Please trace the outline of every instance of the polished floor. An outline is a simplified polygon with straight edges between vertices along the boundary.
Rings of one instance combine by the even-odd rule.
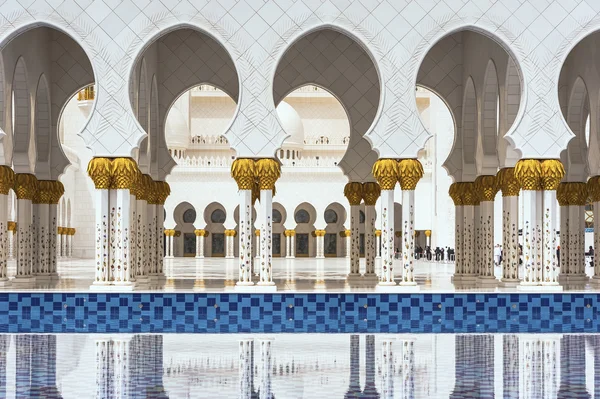
[[[395,335],[377,334],[355,335],[291,334],[272,335],[87,335],[0,335],[0,398],[100,398],[104,399],[141,398],[239,398],[243,399],[348,398],[374,399],[379,398],[441,398],[462,399],[473,398],[542,399],[599,397],[600,393],[600,335],[499,335],[483,334],[455,335],[449,334]]]
[[[377,281],[351,280],[347,279],[349,264],[347,258],[328,258],[324,259],[304,258],[288,259],[274,258],[273,276],[278,292],[378,292]],[[238,259],[210,258],[201,259],[189,258],[165,259],[164,268],[166,280],[147,285],[138,285],[135,290],[139,292],[236,292],[235,283],[238,277]],[[474,292],[540,292],[539,287],[527,288],[511,286],[480,286],[477,282],[457,284],[453,283],[454,263],[416,261],[415,276],[420,292],[429,293]],[[50,282],[37,282],[33,285],[21,285],[11,284],[0,288],[0,292],[37,290],[69,292],[89,292],[94,276],[94,261],[90,259],[61,259],[58,263],[59,280]],[[576,284],[562,285],[563,290],[569,292],[600,292],[600,288],[587,281]],[[8,266],[9,277],[15,275],[15,260],[10,260]],[[495,273],[497,278],[501,279],[501,267],[496,267]],[[396,261],[395,269],[398,273],[401,269],[400,261]],[[593,275],[593,269],[587,267],[588,278]],[[395,292],[402,292],[402,288],[394,286]],[[361,270],[364,270],[364,259],[361,259]],[[255,287],[256,292],[263,292],[260,287]],[[376,273],[380,266],[376,261]],[[405,292],[413,292],[408,287]]]

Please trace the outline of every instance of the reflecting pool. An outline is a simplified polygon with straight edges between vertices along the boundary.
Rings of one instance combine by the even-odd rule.
[[[118,335],[0,335],[0,397],[19,398],[264,398],[452,398],[590,398],[600,396],[600,335],[544,335],[540,334],[502,335],[481,334],[361,335],[288,334],[272,335]]]

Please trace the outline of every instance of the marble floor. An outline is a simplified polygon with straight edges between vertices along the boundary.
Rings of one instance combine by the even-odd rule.
[[[350,266],[347,258],[329,258],[325,259],[303,258],[290,259],[274,258],[273,277],[278,292],[328,292],[332,293],[347,292],[378,292],[377,280],[367,281],[360,279],[354,281],[345,278]],[[165,259],[164,267],[166,279],[162,282],[136,286],[135,292],[209,292],[213,293],[228,292],[236,292],[237,270],[237,259],[211,258],[200,259],[188,258]],[[454,263],[416,261],[415,276],[419,292],[428,293],[472,292],[490,293],[495,292],[540,292],[540,287],[530,287],[526,288],[514,286],[483,286],[475,282],[458,284],[453,281]],[[88,292],[94,277],[94,259],[73,259],[60,259],[58,263],[59,280],[51,282],[37,282],[32,285],[18,285],[10,283],[6,286],[0,288],[0,292],[41,290],[43,291]],[[586,281],[576,284],[562,284],[562,290],[569,292],[600,292],[600,288]],[[389,292],[415,292],[414,288],[396,286]],[[8,276],[15,275],[15,260],[8,263]],[[496,267],[495,274],[498,280],[501,276],[501,267]],[[401,269],[401,262],[397,260],[394,268],[398,273]],[[264,289],[254,286],[255,292],[268,292]],[[593,268],[587,267],[588,278],[592,276]],[[364,259],[361,259],[361,270],[364,270]],[[380,263],[376,262],[376,273]]]

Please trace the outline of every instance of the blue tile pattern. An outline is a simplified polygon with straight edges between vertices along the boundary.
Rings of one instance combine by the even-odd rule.
[[[168,333],[243,333],[316,332],[349,333],[474,333],[494,332],[503,333],[518,332],[539,333],[600,332],[600,294],[577,294],[196,294],[157,293],[153,294],[115,293],[0,293],[0,332],[48,333],[53,332],[102,333],[130,333],[145,332]]]

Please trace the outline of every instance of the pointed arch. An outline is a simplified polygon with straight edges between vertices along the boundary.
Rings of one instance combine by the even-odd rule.
[[[14,143],[13,152],[13,162],[16,173],[29,173],[33,172],[29,157],[29,149],[31,137],[31,109],[30,92],[28,86],[27,70],[24,58],[20,56],[16,63],[12,83],[12,118]]]
[[[463,110],[462,141],[463,163],[465,165],[475,165],[475,159],[478,121],[477,98],[473,79],[469,76],[466,81],[463,102]]]
[[[589,98],[587,87],[583,79],[578,76],[572,86],[567,107],[567,124],[575,136],[569,143],[566,150],[567,160],[567,179],[573,181],[584,180],[588,175],[588,167],[587,158],[588,148],[586,134],[586,124],[589,113],[590,115]]]
[[[149,113],[150,119],[148,144],[148,160],[150,168],[150,173],[153,178],[158,179],[158,144],[159,120],[158,91],[156,75],[153,75],[151,80],[150,91],[150,102]]]
[[[145,57],[141,61],[141,65],[139,78],[138,91],[137,117],[141,127],[148,134],[149,130],[149,126],[148,110],[149,106],[148,102],[147,85],[146,66]],[[148,153],[149,145],[149,139],[147,135],[140,144],[139,150],[138,161],[139,167],[142,173],[148,174],[150,172],[149,167],[150,158]]]
[[[481,149],[483,158],[480,160],[481,168],[491,167],[492,169],[497,168],[497,162],[498,114],[498,100],[499,90],[497,73],[495,63],[490,59],[487,64],[483,83],[480,110],[481,108],[481,117],[478,138],[478,150]]]
[[[42,73],[38,81],[35,100],[34,117],[36,153],[36,166],[35,170],[36,176],[40,179],[50,179],[51,177],[49,164],[51,151],[51,117],[50,98],[46,76]]]

